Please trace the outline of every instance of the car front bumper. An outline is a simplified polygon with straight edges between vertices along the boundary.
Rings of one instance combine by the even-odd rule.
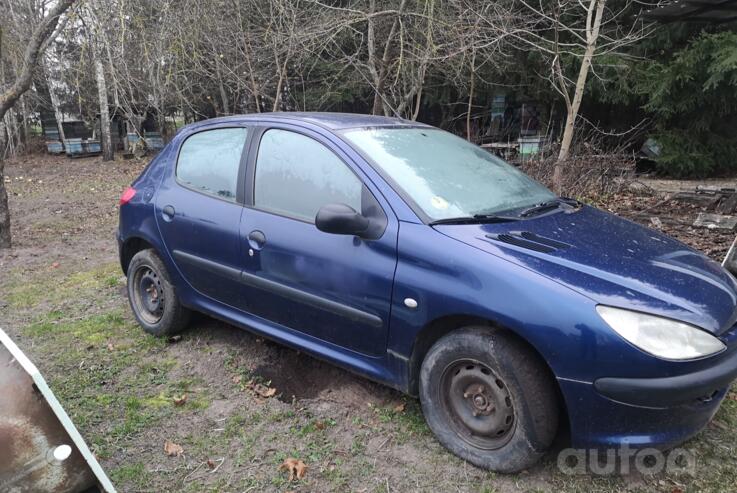
[[[679,375],[659,378],[599,378],[592,383],[563,379],[558,380],[565,398],[571,427],[571,440],[574,448],[609,448],[626,445],[637,448],[651,447],[665,449],[679,445],[703,429],[717,411],[730,385],[737,377],[737,345],[732,344],[725,352],[713,358],[708,365],[701,365],[699,370]]]
[[[704,369],[681,375],[658,378],[599,378],[593,384],[596,391],[602,395],[612,400],[638,406],[660,408],[677,406],[691,402],[708,400],[717,394],[719,390],[728,387],[737,377],[737,348],[733,347],[716,357],[716,362]]]

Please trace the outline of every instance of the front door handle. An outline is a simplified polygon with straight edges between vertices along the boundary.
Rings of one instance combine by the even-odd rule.
[[[248,238],[248,242],[250,247],[255,250],[259,250],[263,247],[266,242],[266,238],[263,232],[258,230],[254,230],[249,233]]]
[[[174,218],[175,212],[175,208],[171,205],[166,205],[162,210],[162,214],[164,219],[168,221],[170,221]]]

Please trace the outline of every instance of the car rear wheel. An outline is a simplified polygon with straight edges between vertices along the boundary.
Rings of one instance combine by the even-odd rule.
[[[166,336],[175,334],[184,329],[189,321],[191,314],[190,310],[182,306],[163,263],[153,249],[148,249],[138,252],[132,259],[128,268],[127,287],[129,301],[134,314],[138,322],[146,332],[156,336]]]
[[[441,443],[453,453],[479,467],[500,472],[516,472],[527,468],[537,462],[554,440],[557,429],[559,411],[554,383],[547,368],[537,355],[513,335],[505,331],[484,327],[467,327],[448,334],[434,344],[423,361],[420,377],[420,398],[423,411],[429,426]]]

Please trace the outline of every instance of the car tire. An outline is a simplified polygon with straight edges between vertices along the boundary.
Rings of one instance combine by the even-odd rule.
[[[506,331],[487,327],[466,327],[447,334],[433,345],[423,360],[420,375],[420,397],[423,413],[430,428],[442,445],[456,455],[481,468],[506,473],[518,472],[531,466],[538,461],[553,442],[558,426],[559,408],[555,384],[547,367],[535,353],[514,335]]]
[[[192,312],[182,305],[171,282],[169,275],[163,263],[155,251],[150,248],[139,252],[132,258],[127,271],[127,287],[129,303],[138,322],[145,331],[155,336],[169,336],[182,331],[187,326]]]

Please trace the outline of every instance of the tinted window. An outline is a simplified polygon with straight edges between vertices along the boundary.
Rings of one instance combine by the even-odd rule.
[[[313,222],[320,207],[330,203],[341,203],[349,205],[357,211],[361,212],[361,199],[362,183],[344,163],[327,148],[318,142],[306,136],[285,130],[273,129],[264,133],[259,148],[256,166],[254,196],[254,204],[259,208]]]
[[[246,128],[225,128],[197,133],[187,139],[181,147],[177,167],[177,176],[180,182],[194,189],[226,199],[234,201],[236,197],[238,174],[241,156],[247,133]]]

